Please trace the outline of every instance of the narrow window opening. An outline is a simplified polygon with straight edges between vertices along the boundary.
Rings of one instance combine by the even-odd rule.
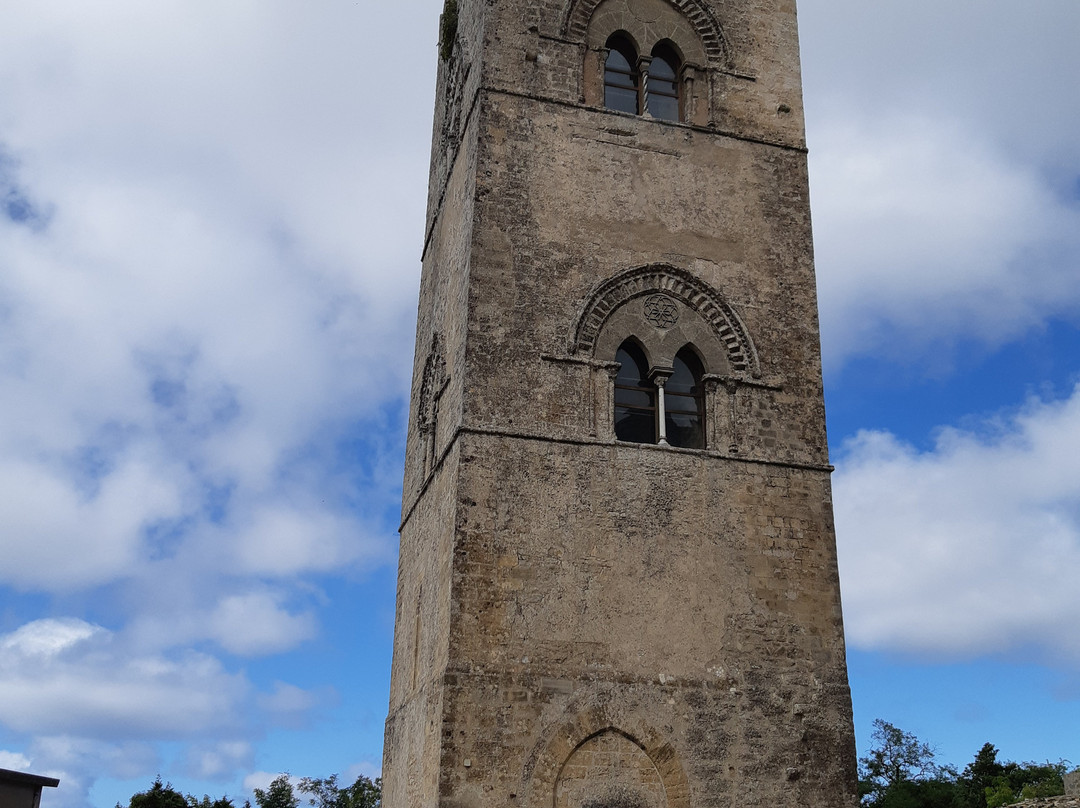
[[[647,90],[647,109],[650,115],[659,119],[677,121],[681,120],[679,82],[678,76],[680,61],[672,46],[661,43],[654,48],[648,71]]]
[[[656,444],[656,404],[657,388],[648,380],[648,366],[644,354],[636,344],[628,340],[621,345],[616,354],[616,361],[620,363],[614,391],[615,408],[614,417],[616,438],[621,441]]]
[[[704,429],[704,394],[702,382],[704,371],[700,361],[692,349],[685,347],[679,351],[674,360],[674,371],[664,387],[667,441],[673,446],[696,449],[705,448]]]
[[[624,35],[616,34],[607,40],[608,55],[605,63],[604,82],[605,108],[635,114],[640,112],[639,90],[639,75],[636,67],[637,55],[633,47]]]

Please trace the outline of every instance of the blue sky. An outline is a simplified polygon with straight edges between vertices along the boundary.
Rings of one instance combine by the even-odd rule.
[[[62,777],[48,808],[110,808],[161,775],[186,791],[243,797],[275,775],[377,774],[387,699],[405,399],[409,383],[435,70],[438,0],[231,3],[43,0],[6,7],[0,34],[0,618],[0,766]],[[1072,0],[971,4],[889,0],[800,0],[800,19],[837,528],[857,732],[863,745],[877,716],[916,733],[961,767],[989,739],[1013,760],[1080,759],[1080,327],[1080,52],[1080,7]]]

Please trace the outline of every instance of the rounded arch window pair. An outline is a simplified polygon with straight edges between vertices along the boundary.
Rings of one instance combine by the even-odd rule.
[[[651,379],[645,354],[633,339],[627,339],[617,350],[615,359],[620,365],[615,381],[614,410],[615,433],[618,440],[638,443],[663,444],[684,448],[705,449],[703,367],[695,352],[687,344],[675,355],[671,376],[661,376],[659,385]]]
[[[608,50],[604,73],[604,103],[606,108],[633,114],[647,114],[659,119],[677,121],[681,119],[679,72],[681,61],[671,45],[663,42],[656,45],[649,60],[640,60],[631,41],[625,34],[615,33],[605,43]]]

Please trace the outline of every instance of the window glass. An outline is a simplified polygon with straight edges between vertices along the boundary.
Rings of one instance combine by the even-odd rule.
[[[614,35],[606,42],[609,51],[605,65],[605,108],[636,114],[639,112],[639,78],[636,67],[637,55],[627,39],[620,35]]]
[[[608,70],[619,72],[624,72],[628,74],[633,74],[634,70],[626,55],[617,47],[621,44],[617,41],[614,47],[610,46],[610,50],[606,66]]]
[[[617,351],[615,360],[621,364],[615,383],[615,410],[614,414],[616,438],[620,440],[641,443],[656,443],[656,387],[647,379],[647,363],[643,353],[633,342],[627,341]]]
[[[605,107],[609,109],[636,114],[638,111],[638,94],[636,90],[628,90],[615,87],[609,86],[605,88]]]
[[[680,120],[678,71],[679,61],[673,50],[666,45],[659,45],[654,49],[649,69],[647,106],[648,112],[654,117],[666,120]]]
[[[676,77],[674,66],[669,62],[670,56],[662,53],[655,54],[649,70],[651,80],[657,79],[674,84]]]
[[[675,357],[673,374],[667,382],[665,388],[666,431],[669,443],[673,446],[698,449],[705,448],[703,411],[704,395],[702,384],[703,369],[695,353],[686,346]]]

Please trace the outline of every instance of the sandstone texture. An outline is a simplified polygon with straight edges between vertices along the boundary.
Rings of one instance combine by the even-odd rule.
[[[832,519],[794,2],[782,0],[459,0],[452,45],[439,73],[404,490],[392,685],[383,765],[386,808],[524,806],[542,808],[662,808],[720,806],[855,806],[855,757]],[[613,411],[614,351],[628,338],[635,340],[661,378],[685,345],[701,358],[705,449],[616,441]],[[603,109],[604,42],[620,30],[645,50],[654,42],[673,42],[681,56],[682,121],[670,122]],[[661,320],[644,303],[658,295],[665,307]]]
[[[1074,797],[1080,798],[1080,770],[1064,774],[1064,785],[1066,795]]]
[[[1080,808],[1080,796],[1076,795],[1063,795],[1055,797],[1027,800],[1014,804],[1022,808]]]

